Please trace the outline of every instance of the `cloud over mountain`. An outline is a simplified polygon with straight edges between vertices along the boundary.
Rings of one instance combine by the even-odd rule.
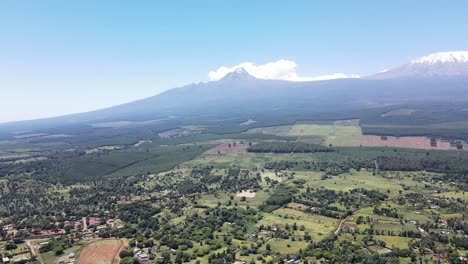
[[[359,75],[349,75],[342,73],[337,73],[326,75],[308,77],[310,76],[299,76],[296,70],[297,66],[298,66],[296,62],[290,60],[286,60],[282,59],[277,61],[258,65],[252,62],[243,62],[239,64],[229,67],[223,66],[213,71],[211,71],[207,74],[211,81],[215,81],[221,79],[226,75],[231,72],[235,71],[236,69],[243,68],[250,74],[257,78],[264,79],[286,80],[291,81],[313,81],[333,79],[346,78],[359,78]]]

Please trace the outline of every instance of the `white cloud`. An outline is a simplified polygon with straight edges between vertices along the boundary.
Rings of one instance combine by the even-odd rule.
[[[359,78],[359,75],[349,75],[342,73],[336,73],[327,75],[308,77],[298,75],[296,70],[297,66],[296,62],[289,60],[278,60],[278,61],[257,65],[252,62],[244,62],[231,67],[227,67],[223,66],[213,71],[209,71],[208,76],[212,82],[223,78],[227,74],[236,70],[236,69],[243,68],[250,74],[257,78],[264,79],[272,79],[294,81],[313,81],[334,79],[345,78]]]

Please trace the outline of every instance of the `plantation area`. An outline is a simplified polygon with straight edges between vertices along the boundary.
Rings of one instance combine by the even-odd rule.
[[[48,152],[27,152],[26,156],[8,154],[1,169],[7,173],[0,178],[0,221],[2,226],[0,248],[1,255],[20,262],[47,263],[69,262],[82,263],[284,263],[422,263],[461,263],[468,249],[467,188],[468,152],[457,150],[442,151],[384,147],[372,148],[345,146],[361,134],[357,121],[337,121],[332,123],[300,123],[291,126],[267,127],[223,138],[219,135],[186,134],[187,129],[162,131],[164,139],[147,137],[126,144],[95,146],[84,146],[80,149]],[[320,144],[312,143],[318,137],[324,141]]]
[[[420,127],[385,125],[363,125],[364,131],[370,130],[374,133],[382,135],[369,135],[369,133],[363,134],[359,120],[339,120],[341,121],[312,123],[310,122],[298,122],[293,125],[256,128],[249,130],[248,133],[255,133],[268,134],[280,136],[292,136],[297,138],[296,141],[306,143],[328,146],[336,146],[387,147],[391,147],[421,149],[446,150],[467,149],[466,143],[462,140],[449,140],[439,137],[418,136],[410,135],[401,137],[397,132],[395,137],[392,133],[385,133],[386,129],[398,128],[405,130],[409,130],[418,128],[425,129]],[[431,125],[426,129],[442,129],[447,127],[455,129],[463,129],[467,124],[463,122],[455,122],[450,124],[444,123]]]
[[[359,139],[362,134],[361,129],[359,126],[359,122],[354,120],[346,122],[342,121],[337,121],[330,124],[319,124],[299,123],[289,126],[288,126],[257,128],[247,131],[251,133],[274,134],[280,136],[291,136],[298,137],[298,141],[317,144],[322,139],[323,144],[327,145],[342,146],[359,146]]]

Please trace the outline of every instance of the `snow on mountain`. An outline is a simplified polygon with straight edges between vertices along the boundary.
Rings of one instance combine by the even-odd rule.
[[[468,77],[468,51],[453,51],[449,52],[440,52],[421,57],[411,61],[411,62],[396,68],[385,71],[369,77],[369,79],[384,79],[407,78],[437,77],[462,77],[460,76]]]
[[[255,77],[248,73],[245,69],[241,67],[242,68],[238,68],[232,72],[229,73],[224,76],[220,81],[226,82],[231,81],[241,81],[252,80],[256,79]]]
[[[412,64],[418,64],[427,63],[431,64],[442,63],[468,63],[468,51],[453,51],[449,52],[441,52],[435,53],[415,59],[410,62]]]

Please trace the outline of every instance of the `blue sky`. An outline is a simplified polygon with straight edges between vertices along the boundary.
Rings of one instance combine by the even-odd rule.
[[[156,94],[164,90],[194,82],[210,80],[208,73],[222,66],[230,67],[243,62],[251,62],[258,65],[288,59],[297,65],[297,74],[301,76],[316,76],[340,73],[364,76],[402,64],[414,58],[438,51],[468,50],[468,29],[467,1],[259,1],[85,1],[34,1],[5,0],[0,2],[0,122],[45,117],[92,110],[126,102]]]

